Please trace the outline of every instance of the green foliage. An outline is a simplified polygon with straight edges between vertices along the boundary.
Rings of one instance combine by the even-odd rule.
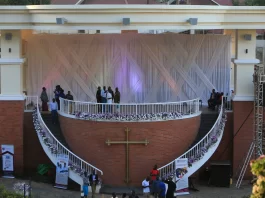
[[[263,0],[245,0],[245,5],[248,6],[264,6],[265,5],[265,1]]]
[[[265,196],[265,156],[261,156],[261,157],[256,160],[255,160],[250,163],[251,169],[252,174],[256,176],[257,178],[256,183],[253,185],[252,194],[250,198],[264,198]]]
[[[235,6],[239,6],[240,5],[239,0],[232,0],[232,5]]]
[[[0,198],[22,198],[25,196],[16,193],[7,191],[5,187],[4,186],[0,186]]]
[[[0,0],[0,5],[33,5],[46,4],[50,4],[51,0]]]

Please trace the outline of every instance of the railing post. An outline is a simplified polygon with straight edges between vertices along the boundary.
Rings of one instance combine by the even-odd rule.
[[[136,112],[135,112],[137,116],[137,103],[135,107],[136,108]]]
[[[71,101],[67,100],[67,104],[68,112],[66,113],[70,114],[70,102]]]

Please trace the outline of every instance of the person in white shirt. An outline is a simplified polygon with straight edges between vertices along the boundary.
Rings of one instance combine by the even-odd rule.
[[[103,86],[103,89],[101,91],[101,103],[105,103],[107,103],[106,94],[106,86]],[[103,104],[102,107],[102,113],[105,113],[105,105]]]
[[[52,103],[51,101],[50,106],[52,117],[52,123],[55,124],[56,124],[57,120],[57,112],[58,106],[55,99],[53,97]]]
[[[148,198],[150,197],[150,185],[149,180],[150,182],[150,177],[149,176],[142,182],[143,192],[144,196],[146,196]]]

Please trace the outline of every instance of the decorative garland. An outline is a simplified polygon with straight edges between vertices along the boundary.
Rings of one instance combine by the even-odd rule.
[[[80,119],[96,121],[156,121],[169,120],[173,120],[178,119],[182,117],[182,114],[177,112],[166,112],[162,113],[144,114],[129,114],[107,113],[93,114],[86,112],[78,112],[74,114],[76,117],[76,118]]]
[[[217,141],[225,127],[225,122],[227,121],[227,117],[225,109],[223,109],[223,112],[222,117],[219,124],[218,125],[212,132],[209,139],[201,149],[194,155],[188,158],[188,166],[190,167],[196,162],[203,158],[204,154],[208,152],[209,148],[211,148]],[[163,175],[162,178],[166,179],[169,177],[171,177],[176,174],[176,171],[174,169],[173,171]]]
[[[55,144],[53,139],[51,138],[50,137],[49,133],[46,128],[42,127],[38,118],[37,108],[36,108],[33,113],[33,121],[35,129],[37,132],[42,138],[43,143],[48,147],[51,153],[55,155],[60,154],[60,150],[57,149],[56,144]],[[83,177],[84,175],[85,170],[80,167],[80,165],[76,164],[69,159],[69,161],[68,165],[69,169],[73,171],[80,176]],[[102,182],[100,178],[99,177],[99,186]]]

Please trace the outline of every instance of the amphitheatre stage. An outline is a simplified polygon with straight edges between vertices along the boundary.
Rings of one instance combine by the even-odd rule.
[[[176,166],[179,159],[184,159],[188,161],[187,171],[183,177],[199,176],[213,160],[230,160],[232,168],[231,174],[234,178],[239,165],[253,140],[252,123],[254,119],[252,111],[254,95],[252,79],[253,65],[259,62],[255,57],[256,29],[265,26],[256,17],[263,16],[261,10],[255,9],[203,6],[199,9],[193,6],[183,7],[153,6],[149,7],[121,6],[107,7],[95,5],[94,10],[92,6],[62,7],[58,6],[52,7],[21,7],[14,11],[22,19],[16,27],[21,29],[10,30],[0,24],[1,34],[1,76],[0,110],[8,113],[0,118],[1,123],[0,127],[1,131],[0,144],[13,144],[15,148],[14,167],[17,174],[31,173],[40,164],[45,163],[56,164],[61,153],[69,159],[69,178],[79,185],[83,185],[84,172],[92,173],[95,169],[101,180],[96,191],[105,186],[141,186],[141,182],[150,172],[156,163],[163,179],[176,175]],[[53,125],[50,113],[42,112],[39,106],[42,87],[46,87],[49,100],[54,98],[55,85],[60,85],[66,93],[71,92],[75,100],[60,98],[59,123]],[[226,29],[222,35],[196,34],[139,34],[137,30],[153,21],[152,28],[172,29],[175,25],[180,29]],[[114,89],[118,87],[121,94],[120,103],[106,104],[96,102],[97,86],[110,86]],[[129,30],[116,34],[53,34],[46,30],[58,30],[69,31],[93,28],[110,29],[115,30]],[[212,112],[201,110],[206,107],[212,88],[228,96],[220,100]],[[121,26],[116,17],[127,14],[136,21],[129,26]],[[232,61],[235,66],[235,94],[231,100],[230,73]],[[52,17],[57,16],[58,11],[68,19],[68,24],[53,24]],[[187,24],[194,10],[195,17],[201,17],[197,25]],[[238,23],[238,17],[244,17],[247,12],[250,17],[248,23]],[[159,20],[152,17],[155,12],[159,13]],[[6,14],[6,8],[0,8],[0,13]],[[97,18],[99,13],[104,13],[101,18]],[[251,21],[253,30],[248,27]],[[231,30],[232,25],[238,31]],[[27,23],[32,25],[23,27]],[[116,13],[119,8],[122,12]],[[94,19],[94,25],[90,20]]]

